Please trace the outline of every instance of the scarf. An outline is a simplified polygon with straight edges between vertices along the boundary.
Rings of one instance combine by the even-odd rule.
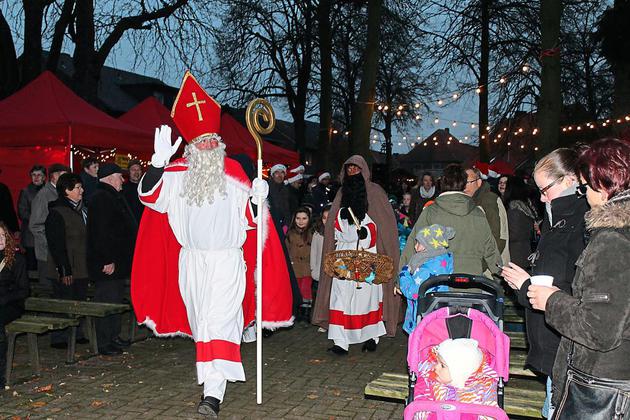
[[[425,187],[420,187],[419,190],[421,198],[427,199],[433,197],[435,193],[435,186],[433,186],[427,191],[423,188]]]
[[[84,224],[88,223],[87,222],[87,210],[84,205],[82,201],[76,202],[68,198],[68,201],[74,210],[78,212],[82,216]]]

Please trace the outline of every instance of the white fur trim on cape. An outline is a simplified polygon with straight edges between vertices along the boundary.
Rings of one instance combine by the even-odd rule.
[[[151,319],[147,316],[143,322],[138,322],[138,325],[144,325],[150,329],[151,329],[155,336],[164,338],[169,337],[180,337],[193,338],[192,336],[186,333],[179,331],[171,333],[158,333],[156,330],[156,323]]]

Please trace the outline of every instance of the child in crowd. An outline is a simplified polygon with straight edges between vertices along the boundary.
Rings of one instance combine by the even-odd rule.
[[[310,263],[312,236],[313,236],[310,210],[304,207],[300,207],[295,212],[290,226],[287,232],[285,240],[286,245],[303,301],[298,314],[298,320],[309,322],[313,298],[312,291],[312,286],[313,280],[311,276],[311,267]]]
[[[477,340],[460,337],[459,339],[448,339],[430,349],[427,359],[420,363],[418,380],[416,384],[416,399],[420,399],[436,401],[455,401],[463,403],[498,406],[497,397],[497,390],[498,376],[490,364],[490,355],[479,349]],[[415,419],[421,420],[429,417],[428,413],[417,413]],[[487,418],[480,415],[481,420]]]
[[[407,307],[403,329],[410,335],[416,326],[418,289],[421,284],[430,277],[436,275],[449,274],[453,273],[453,256],[447,249],[449,245],[448,241],[455,236],[455,229],[436,224],[418,229],[415,239],[415,249],[416,253],[410,260],[408,265],[404,266],[399,274],[399,290],[407,299]],[[447,286],[439,286],[430,290],[437,291],[448,290]]]
[[[320,218],[315,221],[313,229],[313,233],[311,245],[310,262],[311,276],[313,280],[312,292],[313,302],[316,298],[319,281],[319,277],[322,265],[322,256],[324,237],[324,230],[328,217],[331,206],[330,204],[324,207]],[[325,332],[323,328],[319,327],[318,331]]]

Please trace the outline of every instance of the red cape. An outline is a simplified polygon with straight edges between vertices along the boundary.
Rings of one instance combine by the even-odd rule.
[[[179,290],[178,277],[178,260],[181,247],[173,233],[166,213],[160,213],[145,207],[137,238],[131,277],[131,296],[138,323],[147,325],[157,336],[180,335],[192,335],[183,301]],[[263,228],[264,243],[262,264],[263,272],[263,327],[272,329],[292,325],[292,295],[288,270],[280,242],[267,208],[265,205]],[[244,258],[247,266],[246,277],[246,288],[243,305],[244,327],[249,326],[255,319],[255,284],[254,269],[256,265],[256,227],[248,212],[249,227],[243,249]],[[250,189],[250,182],[239,164],[230,158],[225,158],[225,175]],[[186,170],[185,162],[181,160],[166,168],[166,172]]]

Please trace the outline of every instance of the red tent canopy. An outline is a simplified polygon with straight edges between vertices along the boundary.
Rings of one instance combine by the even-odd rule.
[[[100,148],[118,148],[126,152],[146,152],[148,146],[152,150],[152,134],[109,116],[86,102],[74,93],[50,72],[46,71],[22,89],[11,96],[0,102],[0,146],[5,147],[32,146],[63,146],[76,145]]]
[[[50,72],[46,71],[19,91],[0,102],[0,180],[10,188],[14,201],[17,200],[19,190],[30,182],[28,171],[35,164],[47,166],[52,163],[69,163],[70,158],[69,154],[71,145],[85,146],[89,148],[108,149],[116,148],[118,153],[151,154],[153,149],[153,133],[145,131],[111,117],[89,104],[74,93]]]
[[[167,124],[173,128],[174,136],[180,135],[173,121],[167,108],[154,97],[149,97],[123,115],[118,119],[148,131],[153,132],[155,128],[163,124]],[[257,151],[255,142],[248,130],[243,126],[227,112],[223,112],[221,118],[221,136],[226,146],[226,153],[230,155],[242,153],[247,155],[255,161],[257,157]],[[267,163],[273,164],[278,162],[290,165],[299,165],[299,156],[296,152],[285,149],[265,141],[263,145],[263,160]]]
[[[175,138],[181,135],[170,115],[170,111],[154,97],[152,96],[145,99],[123,115],[119,117],[119,120],[139,128],[150,133],[154,133],[155,129],[161,125],[165,124],[171,127]],[[151,142],[151,147],[153,146]]]
[[[257,156],[257,150],[255,142],[249,131],[227,112],[223,112],[221,118],[221,135],[226,145],[226,151],[228,155],[243,153],[247,155],[256,162]],[[300,165],[299,156],[297,152],[286,149],[263,140],[262,155],[263,153],[263,161],[267,164],[281,163],[286,165],[295,166]]]

